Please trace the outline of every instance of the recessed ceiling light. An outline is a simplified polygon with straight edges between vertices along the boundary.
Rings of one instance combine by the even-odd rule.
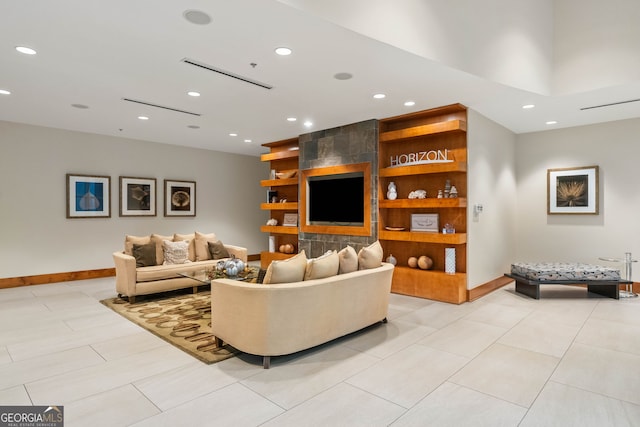
[[[210,23],[211,19],[209,15],[204,12],[197,10],[186,10],[183,14],[186,20],[194,24],[199,25],[205,25]]]
[[[72,107],[80,109],[88,109],[89,107],[89,106],[82,104],[71,104]]]
[[[375,94],[374,93],[373,98],[378,99],[382,99],[386,97],[386,95],[381,93],[377,93],[379,94]]]
[[[187,92],[188,95],[194,97],[199,97],[201,94],[198,92],[194,91],[191,91]]]
[[[22,46],[18,46],[15,48],[18,52],[29,55],[34,55],[37,53],[34,49],[27,47]]]
[[[551,120],[553,121],[547,121],[546,124],[548,125],[552,125],[557,124],[557,121]]]
[[[239,135],[236,133],[229,133],[229,136],[235,137]]]
[[[310,121],[305,121],[304,124],[305,127],[310,127],[314,124]]]
[[[288,116],[287,121],[292,122],[298,121],[297,120],[297,118],[295,117],[289,117]]]
[[[138,116],[138,119],[143,120],[149,120],[149,117],[145,116]]]
[[[11,92],[7,90],[1,89],[0,90],[0,94],[4,95],[8,95],[12,93]]]
[[[527,104],[522,106],[523,109],[531,109],[535,107],[535,105],[533,104]]]
[[[293,51],[289,48],[285,47],[279,47],[275,49],[275,53],[282,56],[287,56],[291,54],[292,52]]]
[[[413,106],[415,105],[415,101],[406,101],[404,104],[404,106],[411,107],[409,106]]]
[[[352,78],[353,76],[352,74],[345,72],[341,72],[334,75],[334,78],[338,80],[348,80]]]
[[[246,143],[250,143],[253,141],[250,139],[245,139],[244,142]]]
[[[191,129],[198,129],[201,127],[197,125],[188,125],[187,127]]]

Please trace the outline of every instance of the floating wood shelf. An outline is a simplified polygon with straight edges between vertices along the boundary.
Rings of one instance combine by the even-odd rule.
[[[283,234],[298,235],[298,226],[271,226],[263,225],[260,229],[261,232],[265,232],[273,234]]]
[[[379,208],[384,209],[393,209],[398,208],[402,209],[423,208],[462,208],[467,206],[467,198],[444,198],[440,199],[436,198],[426,198],[424,199],[413,199],[379,200]]]
[[[467,162],[448,162],[446,163],[437,163],[414,165],[391,167],[383,168],[379,170],[379,177],[390,177],[429,174],[438,173],[467,172]]]
[[[451,120],[449,121],[434,123],[381,133],[379,137],[379,142],[401,142],[408,139],[431,135],[440,134],[451,132],[466,132],[466,121],[462,120]]]
[[[294,178],[282,179],[277,179],[261,180],[259,184],[263,187],[274,187],[281,186],[298,185],[298,179],[299,178],[295,177]]]
[[[296,210],[297,212],[298,206],[298,202],[288,202],[284,203],[262,203],[260,206],[261,210]]]
[[[279,151],[275,151],[270,153],[262,154],[261,157],[261,161],[266,161],[279,160],[299,157],[299,152],[297,147],[287,150]]]
[[[383,229],[379,231],[379,239],[382,240],[411,242],[432,243],[455,245],[465,244],[467,240],[467,236],[466,233],[461,233],[445,234],[433,232],[422,232],[400,231],[391,231]]]

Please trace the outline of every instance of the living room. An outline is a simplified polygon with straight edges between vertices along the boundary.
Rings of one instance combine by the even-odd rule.
[[[13,283],[74,272],[100,271],[113,268],[112,251],[122,248],[125,234],[215,232],[222,241],[246,247],[253,256],[268,248],[268,238],[260,229],[270,217],[258,207],[267,193],[259,183],[270,175],[269,165],[260,161],[259,154],[267,152],[260,144],[370,119],[382,119],[398,114],[442,106],[451,100],[468,106],[468,206],[483,205],[483,212],[469,216],[467,269],[469,289],[485,284],[508,272],[512,262],[545,260],[572,261],[602,264],[601,257],[622,257],[625,252],[640,253],[638,223],[633,215],[640,207],[634,184],[635,159],[640,155],[635,139],[640,130],[640,113],[633,102],[610,107],[603,119],[569,125],[570,119],[549,125],[543,123],[560,116],[550,101],[563,97],[557,89],[552,97],[529,86],[520,99],[535,98],[536,108],[522,111],[522,105],[510,105],[503,123],[530,120],[525,114],[536,114],[543,127],[533,131],[514,130],[497,120],[479,99],[486,96],[483,88],[465,98],[433,100],[422,94],[413,110],[374,106],[358,117],[347,107],[344,115],[307,129],[299,127],[263,129],[271,138],[262,140],[261,129],[254,129],[251,143],[243,143],[244,134],[234,137],[216,133],[224,149],[179,144],[189,140],[188,133],[168,133],[164,137],[178,141],[176,145],[152,138],[135,116],[120,132],[112,122],[108,131],[99,132],[101,119],[85,114],[100,110],[99,104],[77,98],[82,89],[73,90],[55,110],[76,102],[90,103],[91,109],[76,109],[60,123],[23,121],[16,115],[25,108],[11,103],[29,89],[27,83],[40,80],[47,85],[40,65],[26,70],[24,83],[0,81],[0,90],[12,83],[11,95],[0,95],[0,163],[3,234],[0,283],[9,289],[0,289],[3,310],[16,316],[18,309],[42,311],[24,300],[17,307],[6,304],[30,292],[42,298],[62,285],[65,291],[96,288],[102,296],[113,282],[113,278],[14,288]],[[555,84],[573,85],[566,92],[596,95],[611,85],[615,89],[597,100],[601,104],[637,99],[637,77],[628,61],[637,60],[636,38],[615,34],[609,35],[625,54],[595,53],[565,45],[585,55],[565,64]],[[555,168],[599,166],[599,214],[595,215],[547,215],[547,170]],[[66,217],[66,175],[70,173],[110,177],[110,218],[72,219]],[[123,176],[156,178],[158,215],[144,218],[119,216],[118,179]],[[182,180],[196,182],[196,214],[192,217],[164,217],[163,180]],[[604,27],[608,17],[596,4],[589,8],[570,1],[545,2],[545,6],[573,25],[600,13]],[[318,25],[348,25],[344,16],[316,9],[304,2],[284,2],[302,7],[303,12],[278,3],[277,8]],[[15,65],[25,59],[15,59],[14,47],[30,37],[16,40],[3,33],[4,46],[3,63]],[[8,327],[0,336],[0,359],[4,365],[14,361],[7,348],[12,345],[13,327]],[[637,416],[639,402],[630,397],[603,393]],[[13,28],[26,21],[25,11],[6,6],[5,20],[21,17],[3,28]],[[409,306],[427,304],[394,296],[393,309],[406,315]],[[175,121],[175,112],[156,111],[148,124]],[[636,380],[639,352],[626,349],[632,371],[628,377]],[[605,62],[595,76],[583,72],[580,65]],[[469,70],[504,84],[513,74],[487,77],[487,69]],[[637,17],[637,7],[620,0],[618,10]],[[0,386],[0,404],[15,402],[5,392],[15,386]],[[475,306],[469,303],[440,309],[461,313]],[[620,322],[618,329],[637,337],[637,327]],[[575,8],[585,11],[572,22],[564,13]],[[575,109],[595,105],[580,103],[586,99],[575,95]],[[32,100],[33,110],[44,116],[40,109],[47,103]],[[178,120],[186,132],[199,132],[188,127],[190,120]],[[456,63],[456,58],[444,58],[463,70],[471,64]],[[269,110],[269,104],[265,102],[247,109]],[[388,81],[402,79],[402,73],[390,74]],[[58,304],[72,311],[77,310],[63,303],[64,291]],[[584,110],[581,120],[595,110]],[[212,112],[203,119],[216,121]],[[38,399],[31,399],[32,404],[46,404]],[[75,394],[65,405],[79,400]],[[30,389],[20,383],[26,396]],[[232,122],[239,127],[245,119]],[[554,304],[566,302],[561,296]],[[117,98],[134,95],[119,93]],[[624,30],[637,35],[637,29]],[[243,5],[257,7],[253,1]]]

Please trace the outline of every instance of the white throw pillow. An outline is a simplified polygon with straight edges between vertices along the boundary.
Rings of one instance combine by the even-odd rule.
[[[339,274],[343,274],[351,272],[358,270],[358,256],[354,248],[349,245],[338,252],[339,260]]]
[[[319,279],[333,276],[338,273],[339,265],[339,257],[337,251],[329,251],[317,258],[310,259],[307,264],[304,279],[305,280]]]
[[[187,240],[172,242],[168,240],[164,240],[163,245],[164,265],[173,264],[183,264],[191,261],[187,257],[189,257],[189,241]]]
[[[290,283],[303,281],[306,269],[307,261],[306,255],[304,249],[300,253],[286,260],[277,260],[271,262],[264,277],[263,284]]]
[[[188,254],[188,258],[191,262],[196,260],[195,244],[195,233],[187,234],[181,234],[175,233],[173,237],[173,242],[182,241],[188,241],[189,243]]]
[[[383,250],[381,245],[378,240],[370,245],[361,249],[358,253],[358,269],[360,270],[373,268],[380,267],[382,263],[383,255]]]

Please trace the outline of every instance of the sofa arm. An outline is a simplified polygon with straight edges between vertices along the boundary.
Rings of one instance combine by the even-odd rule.
[[[227,251],[228,251],[230,255],[232,255],[246,263],[247,263],[248,252],[246,248],[238,246],[230,245],[225,244],[224,246]]]
[[[134,257],[123,253],[124,252],[114,252],[113,257],[115,265],[116,275],[116,289],[118,293],[127,296],[136,296],[136,279],[137,275],[136,270],[136,261]]]

